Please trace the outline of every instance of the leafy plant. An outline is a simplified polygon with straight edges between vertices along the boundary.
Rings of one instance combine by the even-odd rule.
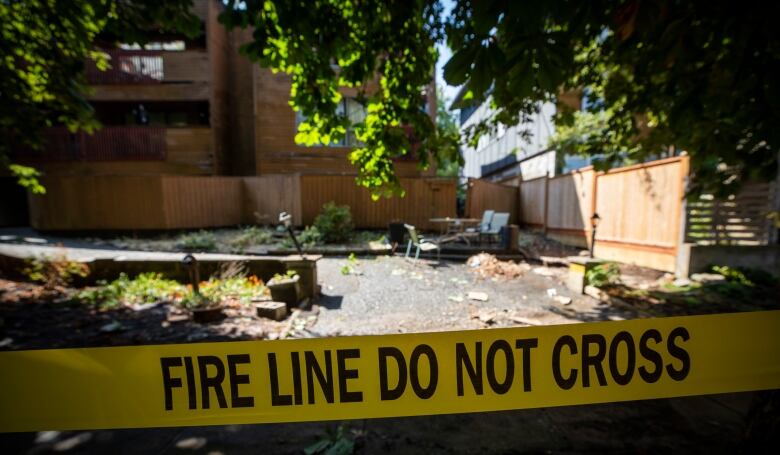
[[[284,274],[280,274],[278,273],[274,274],[269,282],[277,283],[291,279],[293,279],[297,276],[299,276],[297,272],[294,270],[287,270]]]
[[[242,250],[247,247],[255,245],[269,244],[273,242],[273,233],[268,229],[262,228],[258,226],[248,226],[243,229],[240,234],[230,241],[231,245]]]
[[[253,275],[248,277],[235,277],[224,279],[212,278],[205,282],[200,283],[199,288],[202,295],[212,301],[219,302],[227,298],[233,298],[243,303],[249,303],[252,298],[261,296],[267,294],[267,289],[259,278]]]
[[[740,267],[734,268],[726,266],[712,266],[710,271],[722,275],[729,282],[737,283],[749,287],[753,287],[757,285],[766,286],[772,286],[777,284],[778,279],[770,273],[764,270],[751,268],[744,268]]]
[[[216,237],[212,232],[204,230],[198,230],[200,231],[187,233],[180,236],[177,242],[178,245],[181,249],[189,251],[211,251],[216,249]]]
[[[315,226],[307,226],[301,233],[298,238],[301,243],[304,247],[309,248],[323,243],[323,236],[319,229]]]
[[[591,285],[599,288],[617,284],[620,282],[620,271],[618,265],[613,262],[606,262],[587,269],[585,276],[586,282]]]
[[[332,455],[349,455],[354,452],[355,444],[354,440],[347,436],[343,425],[339,425],[335,431],[329,428],[324,437],[303,450],[306,455],[317,455],[321,454]]]
[[[302,248],[307,249],[312,248],[323,243],[323,239],[321,234],[315,226],[306,226],[296,237]],[[281,245],[286,248],[292,248],[295,246],[293,242],[289,237],[286,237],[282,240]]]
[[[334,243],[343,242],[349,240],[353,231],[353,225],[351,212],[349,206],[345,205],[341,206],[337,205],[332,201],[323,205],[323,210],[314,220],[314,226],[320,234],[324,242],[329,243]]]
[[[88,276],[90,272],[89,268],[86,264],[69,260],[64,254],[56,257],[45,256],[37,257],[26,261],[27,266],[21,271],[25,276],[32,281],[40,282],[47,288],[53,288],[66,286],[70,285],[75,277],[84,277]]]
[[[164,278],[161,273],[147,272],[139,275],[132,279],[123,273],[116,279],[110,282],[100,281],[97,286],[85,289],[76,294],[77,299],[103,308],[107,308],[125,305],[151,303],[157,301],[182,299],[189,291],[185,286],[174,280]]]

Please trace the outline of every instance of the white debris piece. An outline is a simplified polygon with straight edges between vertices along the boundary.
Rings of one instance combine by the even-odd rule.
[[[467,298],[471,300],[482,301],[488,301],[488,294],[484,292],[472,291],[471,291],[467,294]]]

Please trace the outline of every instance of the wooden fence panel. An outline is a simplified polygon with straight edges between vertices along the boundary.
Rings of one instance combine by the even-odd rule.
[[[242,221],[243,205],[241,180],[233,177],[214,177],[164,176],[162,180],[163,196],[163,205],[165,216],[165,228],[171,229],[224,226],[237,225]]]
[[[406,193],[404,197],[381,198],[376,201],[372,201],[368,189],[356,186],[354,176],[322,175],[304,175],[300,177],[302,223],[309,226],[321,211],[324,204],[332,200],[340,205],[349,205],[355,226],[362,228],[386,228],[388,223],[396,220],[412,224],[422,229],[432,229],[437,227],[428,220],[438,217],[456,216],[456,205],[455,184],[454,180],[417,178],[401,178],[400,182]]]
[[[687,157],[662,160],[616,169],[597,177],[597,201],[596,210],[601,219],[596,236],[596,257],[621,261],[668,271],[675,271],[677,249],[679,245],[685,177],[687,173]]]
[[[518,220],[518,187],[505,185],[482,180],[470,179],[468,183],[468,188],[466,206],[466,216],[474,218],[481,218],[484,210],[493,210],[497,212],[505,212],[510,214],[509,224],[517,224]]]
[[[43,230],[158,229],[165,226],[165,218],[162,205],[162,195],[161,178],[157,176],[83,176],[79,177],[45,177],[40,181],[48,191],[43,195],[29,195],[30,221],[34,228]]]
[[[555,229],[571,231],[582,231],[590,229],[590,218],[593,213],[593,189],[595,173],[591,168],[581,171],[576,171],[549,179],[547,201],[547,217],[546,224],[549,229]]]
[[[521,182],[519,188],[519,209],[522,224],[532,226],[543,226],[545,223],[546,177],[538,178]]]
[[[244,203],[243,214],[244,222],[250,224],[254,223],[269,224],[277,223],[279,213],[286,212],[292,215],[294,225],[302,225],[301,204],[301,196],[300,177],[296,174],[281,174],[256,177],[242,177],[244,192]]]

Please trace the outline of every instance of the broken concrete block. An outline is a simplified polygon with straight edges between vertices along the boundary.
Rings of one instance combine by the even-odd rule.
[[[256,311],[258,316],[278,321],[285,319],[287,315],[287,305],[283,302],[268,301],[255,304]]]
[[[488,294],[484,292],[480,292],[472,291],[467,294],[468,299],[472,300],[481,301],[488,301]]]
[[[695,282],[703,283],[724,281],[726,279],[723,275],[711,273],[695,273],[690,276],[690,279]]]

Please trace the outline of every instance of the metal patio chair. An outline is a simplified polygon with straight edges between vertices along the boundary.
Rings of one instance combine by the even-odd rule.
[[[416,246],[416,250],[414,258],[415,262],[419,257],[420,251],[426,252],[436,250],[437,252],[437,262],[440,258],[440,246],[434,242],[424,238],[417,233],[415,226],[404,224],[409,234],[409,241],[407,247],[405,258],[409,258],[411,253],[412,246]]]

